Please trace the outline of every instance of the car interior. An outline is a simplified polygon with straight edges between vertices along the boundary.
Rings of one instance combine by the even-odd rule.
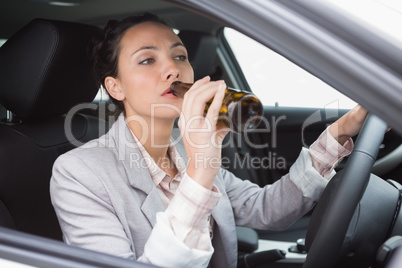
[[[0,38],[8,39],[0,48],[0,226],[14,231],[5,231],[9,236],[3,236],[0,241],[11,241],[15,231],[43,238],[44,244],[48,239],[62,241],[62,234],[54,211],[50,201],[49,186],[53,163],[58,156],[107,132],[112,120],[108,112],[109,102],[107,97],[96,98],[99,91],[93,78],[88,49],[94,36],[102,34],[101,29],[108,20],[146,11],[154,12],[172,23],[186,47],[195,72],[195,80],[210,74],[212,80],[223,79],[231,86],[251,90],[222,34],[223,24],[160,1],[137,1],[137,6],[130,5],[127,0],[117,0],[112,13],[111,6],[105,1],[83,3],[79,12],[49,5],[35,1],[20,1],[11,2],[0,14]],[[278,124],[276,140],[277,146],[262,146],[258,149],[249,145],[244,138],[232,133],[228,135],[224,143],[223,156],[229,159],[236,154],[243,158],[273,155],[283,156],[286,160],[286,167],[258,168],[241,168],[230,161],[223,166],[242,179],[247,179],[261,186],[273,183],[287,173],[300,152],[303,141],[310,145],[327,126],[349,110],[340,110],[337,117],[325,118],[328,109],[317,109],[323,120],[307,127],[304,133],[300,133],[301,124],[315,112],[317,108],[304,108],[264,106],[265,118],[279,118],[285,114],[287,120]],[[304,240],[312,211],[285,231],[254,230],[238,227],[239,267],[244,266],[243,257],[248,255],[250,268],[284,259],[283,251],[273,248],[256,250],[260,247],[259,240],[278,241],[293,245],[293,252],[305,258]],[[402,137],[392,129],[385,136],[373,172],[379,176],[402,183],[402,161],[400,157]],[[263,123],[258,129],[267,130],[247,133],[247,139],[254,144],[271,144],[274,136]],[[30,16],[11,14],[21,3],[25,5],[24,10],[30,10]],[[14,26],[4,27],[7,16],[16,16]],[[301,267],[299,263],[286,263],[278,267]],[[115,259],[121,263],[115,267],[128,267],[128,263]],[[95,259],[102,256],[88,254],[89,258]],[[336,169],[342,170],[346,159]],[[71,254],[86,255],[73,250]],[[128,5],[133,10],[124,10]],[[54,248],[59,247],[55,241]]]

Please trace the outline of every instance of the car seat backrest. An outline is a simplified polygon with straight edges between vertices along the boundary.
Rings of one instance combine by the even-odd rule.
[[[95,116],[78,112],[69,112],[75,105],[92,102],[98,90],[92,77],[88,50],[92,37],[102,32],[97,27],[76,23],[39,19],[35,19],[10,38],[0,49],[0,104],[7,109],[8,117],[1,120],[0,127],[0,225],[29,233],[61,240],[61,232],[50,200],[49,187],[53,163],[58,156],[71,149],[102,134],[99,130],[105,131],[105,122]]]

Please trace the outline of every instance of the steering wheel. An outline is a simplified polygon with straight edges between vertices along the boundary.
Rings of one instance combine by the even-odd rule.
[[[335,265],[344,241],[347,230],[354,214],[357,206],[365,191],[369,181],[371,170],[376,158],[387,128],[387,124],[375,115],[369,114],[357,139],[354,149],[350,155],[345,167],[331,197],[328,202],[314,237],[313,241],[308,241],[308,235],[306,239],[306,244],[310,243],[307,258],[302,268],[329,267]]]

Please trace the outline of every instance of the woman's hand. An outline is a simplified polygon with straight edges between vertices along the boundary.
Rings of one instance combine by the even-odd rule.
[[[215,176],[219,171],[221,164],[221,150],[223,139],[230,130],[225,128],[217,128],[217,121],[224,96],[226,87],[225,81],[217,81],[211,82],[209,76],[197,81],[184,96],[182,107],[182,112],[178,123],[186,150],[188,161],[187,174],[197,182],[206,188],[212,189]],[[206,103],[213,98],[214,98],[205,117],[204,116],[204,111]]]
[[[362,107],[358,105],[336,121],[329,127],[329,131],[332,136],[342,145],[350,138],[358,134],[360,131],[367,115],[368,114],[367,110]]]

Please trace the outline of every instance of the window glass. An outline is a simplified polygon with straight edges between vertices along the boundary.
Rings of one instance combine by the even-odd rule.
[[[354,107],[356,103],[319,79],[304,70],[280,55],[271,50],[250,38],[230,28],[224,29],[224,35],[232,49],[251,89],[261,100],[264,105],[270,106],[305,107],[322,108],[328,106],[349,109]]]

